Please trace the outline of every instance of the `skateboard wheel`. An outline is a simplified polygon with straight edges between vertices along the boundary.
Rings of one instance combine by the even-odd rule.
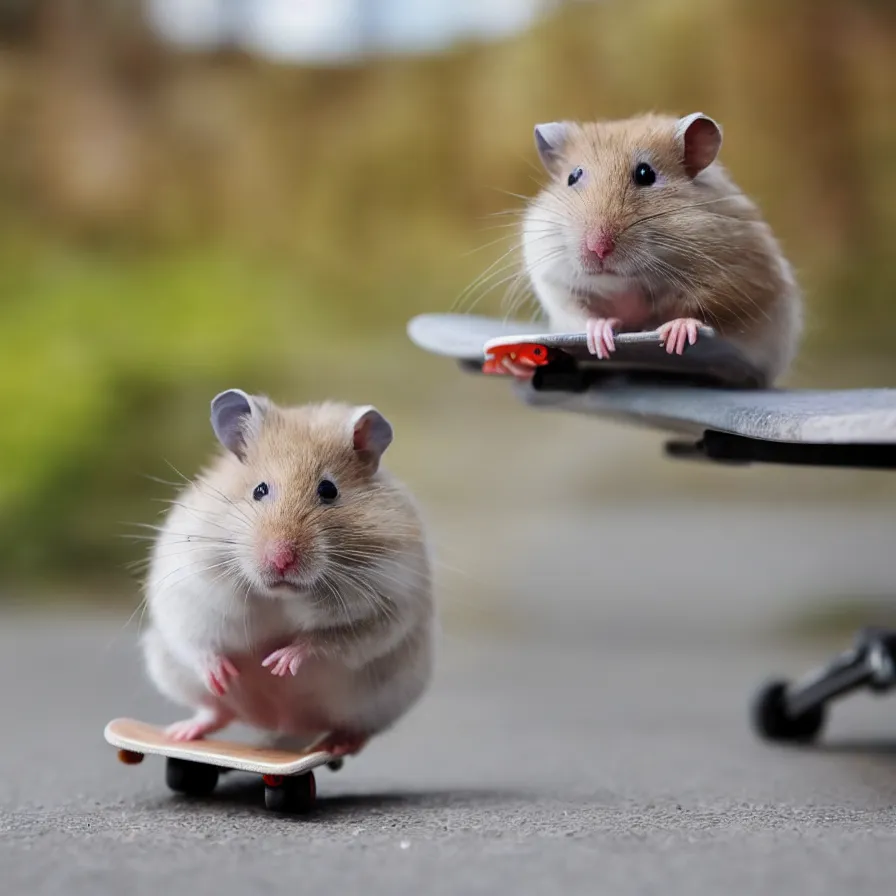
[[[171,757],[167,759],[166,768],[166,784],[172,791],[193,796],[202,796],[210,794],[214,789],[218,781],[219,771],[217,767],[200,763],[179,759]]]
[[[814,740],[822,729],[825,719],[824,705],[819,705],[796,716],[790,715],[787,710],[785,695],[788,683],[784,681],[772,681],[759,690],[755,698],[752,709],[752,725],[757,734],[766,740],[778,742],[808,743]]]
[[[137,752],[124,749],[120,749],[118,752],[118,760],[124,764],[131,765],[140,764],[144,758],[144,754]]]
[[[327,763],[327,767],[334,772],[338,771],[344,766],[344,760],[341,756]]]
[[[279,784],[273,784],[265,775],[265,805],[270,811],[300,813],[309,811],[314,805],[316,798],[316,784],[313,772],[309,772],[303,775],[282,777]]]

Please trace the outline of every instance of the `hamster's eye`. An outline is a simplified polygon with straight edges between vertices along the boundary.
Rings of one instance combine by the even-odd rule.
[[[317,493],[323,503],[332,503],[338,496],[338,490],[335,484],[329,480],[323,480],[318,484]]]
[[[259,501],[270,493],[268,483],[262,482],[257,485],[253,491],[253,498],[255,501]]]
[[[639,163],[634,170],[634,180],[636,185],[644,187],[653,185],[656,180],[656,174],[652,167],[645,163]]]
[[[583,169],[581,167],[577,167],[570,173],[567,179],[567,185],[571,187],[575,184],[580,180],[584,173]]]

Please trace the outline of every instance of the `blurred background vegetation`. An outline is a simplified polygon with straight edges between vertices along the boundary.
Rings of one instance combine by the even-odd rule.
[[[792,381],[804,385],[896,385],[896,252],[896,5],[890,0],[623,0],[534,4],[518,27],[397,50],[369,48],[359,29],[356,52],[326,59],[268,54],[230,38],[188,46],[168,40],[153,9],[137,0],[0,0],[0,568],[1,593],[51,589],[131,595],[135,587],[124,566],[146,550],[120,537],[132,522],[151,521],[167,491],[149,477],[177,478],[168,463],[191,475],[212,447],[206,403],[220,389],[236,385],[295,403],[329,396],[379,404],[398,428],[392,466],[419,491],[434,515],[474,526],[495,493],[516,494],[521,485],[582,501],[634,492],[640,482],[671,497],[700,488],[715,498],[874,501],[893,486],[845,474],[700,472],[659,462],[655,438],[522,410],[499,384],[467,378],[407,343],[404,323],[418,312],[459,309],[499,313],[503,286],[462,291],[514,243],[494,213],[520,208],[540,180],[530,133],[537,121],[703,110],[725,126],[724,160],[742,187],[761,204],[798,271],[808,299],[809,332]],[[464,8],[464,3],[414,1],[416,19]],[[524,443],[550,424],[559,436],[550,451]]]

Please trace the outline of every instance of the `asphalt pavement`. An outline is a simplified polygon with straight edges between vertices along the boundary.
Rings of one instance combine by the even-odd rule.
[[[141,766],[122,766],[101,736],[106,720],[124,714],[161,722],[178,717],[145,683],[134,649],[136,624],[71,612],[0,616],[0,700],[4,719],[0,762],[0,877],[3,893],[65,896],[283,893],[448,894],[728,894],[864,894],[890,891],[896,836],[896,718],[889,702],[860,695],[834,708],[823,742],[814,749],[781,749],[756,741],[747,724],[746,705],[754,688],[769,672],[801,672],[825,652],[771,650],[694,631],[692,640],[619,637],[612,627],[562,634],[454,629],[441,637],[437,679],[425,699],[399,726],[338,772],[319,772],[319,809],[308,818],[283,818],[266,812],[258,780],[236,775],[225,777],[213,797],[197,801],[173,795],[164,786],[162,761],[149,757]]]

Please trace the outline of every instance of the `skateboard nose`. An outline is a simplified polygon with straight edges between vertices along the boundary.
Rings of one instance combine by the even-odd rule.
[[[286,542],[272,542],[267,545],[264,554],[265,561],[281,575],[285,573],[296,565],[297,558],[297,554],[294,546]]]
[[[605,229],[600,231],[591,233],[586,236],[586,248],[601,260],[603,260],[612,253],[615,247],[615,242],[611,233]]]

